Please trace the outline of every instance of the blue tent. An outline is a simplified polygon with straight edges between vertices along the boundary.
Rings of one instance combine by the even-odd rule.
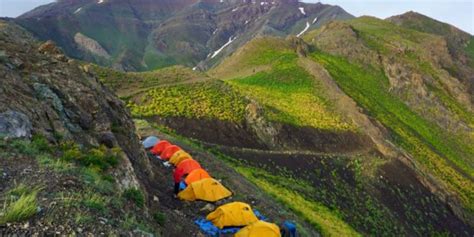
[[[159,142],[159,139],[157,137],[153,136],[150,136],[146,138],[142,143],[145,148],[145,149],[149,149],[153,147],[153,146]]]

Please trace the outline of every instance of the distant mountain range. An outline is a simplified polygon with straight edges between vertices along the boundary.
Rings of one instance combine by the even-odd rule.
[[[301,3],[296,0],[134,0],[60,0],[60,1],[39,7],[16,18],[15,22],[32,32],[41,40],[52,39],[70,56],[121,70],[136,71],[151,70],[177,64],[204,69],[211,67],[235,50],[257,36],[267,35],[278,36],[297,35],[318,27],[329,20],[354,18],[340,7],[317,3],[315,4]]]

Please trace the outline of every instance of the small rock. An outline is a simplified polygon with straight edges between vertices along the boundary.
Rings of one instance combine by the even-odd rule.
[[[102,224],[106,224],[108,221],[109,220],[103,217],[100,217],[98,218]]]
[[[210,212],[214,211],[215,207],[213,204],[207,203],[209,204],[207,204],[202,208],[199,210],[205,212]]]
[[[25,229],[28,229],[30,227],[30,223],[28,222],[27,222],[22,226],[24,230]]]
[[[83,231],[83,229],[79,227],[75,230],[79,233],[82,233]]]

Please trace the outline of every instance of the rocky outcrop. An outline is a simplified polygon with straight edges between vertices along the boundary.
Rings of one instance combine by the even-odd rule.
[[[7,111],[3,113],[0,113],[0,136],[8,138],[30,138],[31,136],[32,125],[28,117],[24,114],[20,112],[12,111]]]
[[[86,36],[79,32],[75,34],[74,39],[75,43],[77,44],[79,48],[86,52],[91,54],[94,55],[108,59],[111,57],[108,53],[98,42],[91,38]]]
[[[12,137],[29,137],[33,134],[40,134],[44,136],[51,142],[55,143],[62,139],[71,140],[84,146],[95,146],[104,145],[110,148],[115,147],[121,149],[124,162],[115,175],[122,188],[135,187],[139,186],[139,180],[152,175],[150,168],[138,138],[134,132],[135,128],[130,116],[123,103],[106,88],[91,74],[77,62],[69,59],[51,42],[47,42],[40,45],[27,33],[19,27],[9,23],[0,22],[0,48],[5,49],[0,66],[0,76],[2,80],[0,87],[0,132]]]

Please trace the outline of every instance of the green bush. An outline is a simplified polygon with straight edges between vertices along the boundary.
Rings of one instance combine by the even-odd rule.
[[[31,144],[33,148],[40,152],[48,152],[48,153],[52,151],[52,149],[49,142],[48,141],[44,136],[40,135],[34,135],[32,139]]]
[[[106,205],[109,203],[109,199],[96,193],[91,192],[85,195],[84,195],[82,200],[81,201],[82,205],[83,205],[91,210],[96,211],[102,213],[106,213],[107,209]]]
[[[161,226],[163,226],[165,224],[166,220],[166,216],[165,214],[161,212],[156,212],[158,213],[154,213],[153,216],[154,220]]]
[[[130,189],[125,190],[122,195],[124,198],[135,203],[135,205],[139,207],[143,207],[145,202],[145,199],[143,193],[138,189],[134,188],[130,188]]]
[[[4,206],[3,210],[1,211],[2,215],[0,215],[0,224],[23,221],[31,217],[36,214],[38,206],[37,201],[37,190],[29,193],[24,193],[16,200],[12,200]]]
[[[67,161],[74,161],[85,167],[92,167],[102,171],[104,171],[111,167],[115,167],[119,163],[118,156],[119,150],[115,149],[109,149],[102,145],[97,148],[93,148],[87,151],[82,151],[77,144],[71,143],[66,143],[62,145],[63,154],[61,158]]]
[[[12,141],[10,146],[16,151],[23,155],[32,156],[37,154],[38,152],[31,144],[31,142],[25,139],[16,139]]]

